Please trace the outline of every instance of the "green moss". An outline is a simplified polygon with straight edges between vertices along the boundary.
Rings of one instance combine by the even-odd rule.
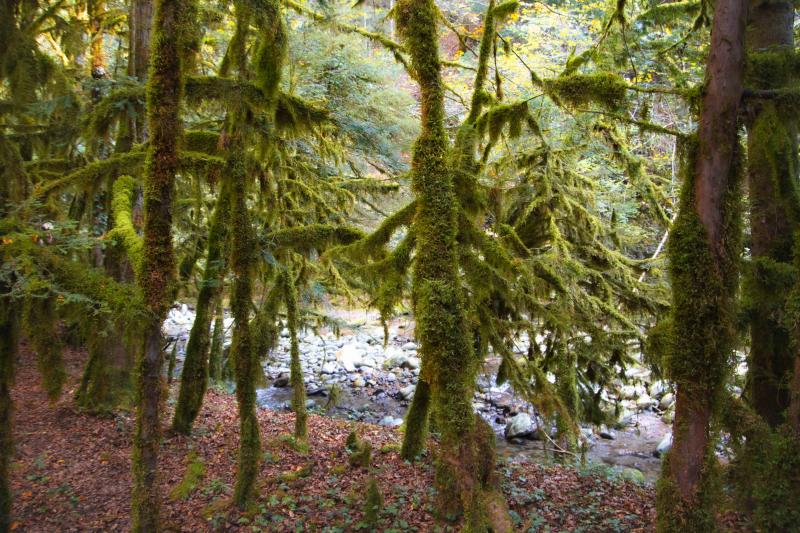
[[[156,0],[154,14],[149,79],[147,86],[147,112],[149,140],[145,167],[143,249],[139,282],[144,300],[150,314],[145,333],[144,349],[137,361],[137,412],[132,455],[132,531],[137,532],[159,530],[160,498],[158,480],[158,460],[161,432],[160,414],[162,391],[161,375],[163,362],[161,326],[174,296],[175,262],[172,240],[172,210],[175,176],[179,168],[179,150],[181,135],[180,105],[183,91],[183,79],[187,51],[192,50],[196,8],[193,0]]]
[[[215,206],[210,226],[207,249],[206,266],[197,300],[195,319],[190,332],[181,379],[181,385],[172,426],[175,431],[188,435],[201,408],[208,381],[209,371],[209,347],[211,340],[209,336],[212,314],[212,305],[220,299],[222,282],[227,267],[226,254],[230,237],[227,226],[230,208],[230,185],[224,182]]]
[[[364,515],[361,523],[368,528],[373,528],[377,526],[383,507],[384,502],[383,495],[374,476],[370,476],[367,485],[366,495],[364,503]]]
[[[428,424],[430,405],[430,388],[427,382],[419,378],[414,394],[413,398],[405,419],[405,431],[400,452],[401,457],[408,461],[414,461],[424,450],[428,432]]]
[[[222,304],[222,298],[220,294],[217,299],[212,339],[209,357],[209,377],[212,382],[220,382],[222,379],[222,366],[224,339],[224,312]]]
[[[28,299],[23,320],[27,337],[31,340],[37,356],[37,365],[42,378],[42,383],[49,399],[53,402],[60,397],[63,385],[66,380],[66,371],[62,355],[63,344],[61,340],[59,321],[55,298],[50,296],[40,297],[34,296]]]
[[[141,166],[146,154],[141,148],[124,153],[116,154],[106,159],[95,161],[65,176],[39,185],[34,192],[37,197],[42,198],[65,187],[73,185],[84,187],[101,183],[105,179],[116,177],[124,173],[128,173]]]
[[[306,394],[297,333],[298,329],[298,322],[297,299],[294,277],[289,266],[282,272],[287,312],[287,324],[290,334],[290,382],[293,390],[292,399],[292,409],[295,414],[295,427],[294,434],[296,439],[303,441],[307,440],[307,427]]]
[[[183,500],[188,499],[191,494],[197,489],[205,476],[205,465],[201,457],[199,457],[195,451],[190,451],[187,457],[187,467],[183,477],[179,483],[170,491],[170,498],[173,500]]]
[[[680,22],[681,18],[688,15],[695,16],[699,14],[701,9],[701,3],[696,0],[684,0],[680,1],[660,4],[647,10],[637,17],[636,21],[648,24],[674,24]]]
[[[543,81],[543,87],[548,94],[557,101],[576,107],[584,106],[591,103],[595,103],[610,109],[617,109],[623,106],[628,88],[627,82],[621,77],[612,73],[603,72],[588,74],[574,73]]]
[[[137,183],[135,179],[127,174],[117,178],[114,183],[112,193],[112,210],[114,217],[114,227],[106,237],[119,243],[125,250],[137,276],[141,274],[141,268],[143,240],[136,230],[133,220],[133,205]]]
[[[345,445],[349,454],[348,461],[351,466],[356,467],[368,468],[370,466],[372,457],[372,446],[370,442],[365,440],[360,437],[355,429],[348,434]]]

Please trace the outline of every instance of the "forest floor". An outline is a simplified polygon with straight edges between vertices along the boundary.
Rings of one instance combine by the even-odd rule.
[[[238,432],[235,397],[210,389],[192,437],[165,435],[160,459],[161,483],[164,499],[162,513],[167,531],[352,531],[360,529],[368,476],[374,474],[386,500],[377,531],[452,531],[456,530],[433,517],[433,469],[429,455],[414,466],[402,460],[397,453],[400,436],[396,429],[311,415],[309,419],[309,451],[297,451],[288,437],[294,424],[292,414],[263,409],[259,411],[264,459],[259,480],[259,498],[249,513],[232,512],[227,504],[232,491],[237,458]],[[63,396],[51,405],[40,385],[34,354],[23,344],[17,366],[16,383],[12,393],[15,406],[15,452],[11,480],[14,497],[12,530],[29,532],[129,531],[130,450],[133,420],[130,414],[101,418],[78,412],[72,400],[85,360],[84,352],[65,349],[64,355],[69,377]],[[520,531],[652,531],[655,513],[654,489],[610,476],[609,470],[537,465],[533,463],[502,464],[498,466],[513,518]],[[363,438],[371,442],[374,450],[371,470],[349,466],[345,440],[354,427]]]

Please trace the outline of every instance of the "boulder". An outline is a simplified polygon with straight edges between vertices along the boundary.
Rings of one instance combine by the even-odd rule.
[[[672,445],[673,436],[671,432],[666,434],[664,438],[660,441],[654,453],[654,457],[660,457],[671,449]]]
[[[329,361],[322,365],[322,370],[321,368],[322,373],[327,374],[334,374],[338,372],[338,367],[337,363]]]
[[[281,374],[273,381],[272,386],[278,388],[283,388],[288,386],[290,381],[290,376],[287,374]]]
[[[661,410],[666,410],[675,403],[675,398],[672,393],[668,393],[663,396],[659,402],[659,406]]]
[[[504,434],[507,439],[520,438],[532,438],[536,430],[536,426],[528,413],[519,413],[506,422]]]
[[[413,397],[415,390],[416,386],[412,384],[402,388],[399,392],[399,395],[402,399],[409,400]]]
[[[387,415],[380,420],[379,425],[389,427],[397,427],[403,424],[403,419],[394,417]]]

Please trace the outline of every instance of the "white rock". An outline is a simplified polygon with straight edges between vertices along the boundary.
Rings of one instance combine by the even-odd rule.
[[[672,441],[673,437],[671,431],[660,441],[656,449],[656,455],[660,456],[667,452],[671,449],[672,445]]]
[[[412,342],[406,342],[406,343],[402,345],[402,349],[406,351],[416,351],[417,347],[416,343]]]
[[[533,435],[536,428],[529,414],[525,413],[518,413],[507,422],[504,434],[507,439],[529,437]]]
[[[663,396],[659,402],[659,407],[663,410],[667,409],[674,403],[675,399],[673,393],[668,393]]]
[[[420,367],[421,362],[420,358],[413,356],[412,356],[407,359],[407,363],[410,368],[413,369],[419,369]]]
[[[638,398],[636,402],[637,408],[644,410],[649,408],[655,405],[656,401],[651,398],[650,396],[645,393]]]
[[[338,365],[334,362],[326,362],[322,367],[321,371],[325,374],[333,374],[337,373],[338,369]]]
[[[413,397],[416,387],[417,386],[412,384],[402,388],[399,392],[402,397],[407,400],[409,400]]]
[[[400,426],[403,422],[402,418],[397,418],[387,415],[380,420],[379,425],[384,426],[391,427],[395,427]]]

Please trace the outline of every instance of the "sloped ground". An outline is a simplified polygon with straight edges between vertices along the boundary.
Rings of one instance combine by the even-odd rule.
[[[311,415],[309,421],[311,450],[306,454],[295,451],[285,437],[292,429],[293,415],[264,409],[259,413],[265,459],[262,468],[258,503],[245,515],[230,511],[226,504],[233,486],[238,440],[235,397],[210,390],[193,437],[165,436],[161,459],[164,522],[168,531],[350,531],[359,529],[368,477],[367,469],[349,467],[344,441],[353,427],[374,446],[372,470],[386,499],[378,531],[454,531],[453,527],[436,521],[432,514],[433,470],[429,458],[417,466],[401,461],[396,451],[401,436],[393,429]],[[13,396],[16,407],[15,426],[16,452],[11,481],[15,496],[13,529],[26,532],[129,531],[130,456],[132,416],[98,418],[77,412],[72,401],[86,354],[65,349],[65,356],[70,378],[61,399],[51,406],[39,384],[34,354],[22,347]],[[654,494],[652,489],[627,482],[607,480],[600,472],[528,464],[500,465],[503,482],[515,522],[521,531],[651,531],[654,518]],[[195,483],[184,483],[190,494],[185,500],[168,496],[186,475],[188,458],[196,456],[195,469],[202,463],[203,476]]]

